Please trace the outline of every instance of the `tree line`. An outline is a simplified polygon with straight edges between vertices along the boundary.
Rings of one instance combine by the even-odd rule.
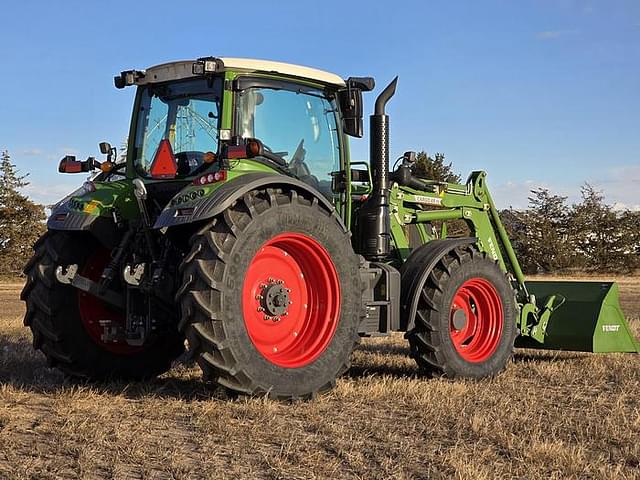
[[[583,184],[580,202],[569,205],[566,197],[551,193],[548,189],[540,188],[531,191],[528,208],[523,210],[508,209],[501,212],[501,216],[516,251],[523,270],[527,273],[572,271],[627,273],[640,267],[640,211],[617,210],[605,202],[603,194],[588,184]]]

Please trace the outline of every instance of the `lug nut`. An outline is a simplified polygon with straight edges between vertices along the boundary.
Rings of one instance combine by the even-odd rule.
[[[263,298],[263,296],[259,294],[257,295],[256,295],[255,299],[258,300],[264,299]]]
[[[264,311],[264,308],[263,307],[259,307],[258,306],[257,311],[260,312]]]

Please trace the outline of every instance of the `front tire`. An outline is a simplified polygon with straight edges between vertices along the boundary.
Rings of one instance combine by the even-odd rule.
[[[517,308],[513,289],[509,281],[496,262],[490,260],[473,246],[469,245],[464,247],[458,247],[443,257],[430,274],[420,295],[414,328],[406,334],[410,344],[411,355],[423,370],[434,375],[442,375],[452,378],[481,378],[494,376],[505,368],[512,354],[517,330],[516,326]]]
[[[339,224],[334,214],[321,207],[316,198],[306,198],[296,192],[268,189],[247,194],[195,235],[191,241],[192,247],[183,264],[183,285],[178,294],[181,301],[183,318],[181,325],[205,377],[233,391],[246,394],[265,394],[278,399],[309,398],[334,386],[336,378],[348,369],[352,349],[358,339],[357,328],[362,315],[358,258],[353,252],[348,234]]]
[[[24,322],[32,331],[34,348],[41,351],[46,356],[48,364],[61,370],[70,376],[92,380],[138,380],[151,378],[170,370],[171,364],[184,350],[184,339],[177,331],[165,333],[150,344],[139,347],[131,347],[123,342],[118,344],[102,342],[100,337],[102,328],[100,322],[105,320],[122,321],[122,314],[110,310],[108,306],[96,298],[71,286],[58,282],[55,276],[56,267],[77,264],[82,275],[97,280],[108,260],[108,252],[91,237],[84,234],[51,231],[42,236],[34,246],[35,253],[24,269],[27,280],[21,296],[27,307]]]

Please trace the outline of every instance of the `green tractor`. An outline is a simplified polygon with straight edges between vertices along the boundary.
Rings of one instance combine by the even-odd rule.
[[[27,281],[21,296],[27,306],[25,324],[31,328],[35,348],[41,350],[51,364],[72,376],[90,379],[145,379],[166,372],[187,347],[207,378],[234,392],[284,398],[308,398],[331,388],[349,366],[351,352],[360,337],[405,332],[411,355],[427,373],[452,377],[480,378],[495,375],[506,367],[515,346],[602,352],[638,352],[638,347],[619,308],[616,284],[599,282],[526,282],[488,189],[484,171],[473,172],[465,184],[444,183],[414,175],[414,152],[405,153],[391,172],[389,168],[389,119],[384,108],[395,92],[397,77],[378,96],[370,123],[370,163],[349,161],[349,137],[363,136],[363,93],[374,89],[373,78],[343,78],[320,70],[270,61],[208,57],[123,72],[114,79],[117,88],[137,87],[126,155],[120,155],[108,143],[99,144],[106,160],[63,158],[58,170],[65,173],[92,172],[85,184],[53,207],[46,234],[34,245],[35,255],[25,268]],[[468,225],[469,237],[447,236],[447,225],[455,221]]]

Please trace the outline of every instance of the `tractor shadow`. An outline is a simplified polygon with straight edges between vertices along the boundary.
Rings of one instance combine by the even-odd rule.
[[[56,369],[48,366],[44,355],[34,350],[27,338],[8,338],[0,335],[0,387],[9,386],[16,390],[27,393],[50,395],[67,393],[79,389],[87,389],[98,394],[121,396],[132,399],[154,398],[169,399],[178,399],[186,402],[208,400],[230,400],[238,397],[222,388],[203,381],[198,367],[192,362],[178,361],[171,371],[155,379],[136,382],[110,381],[88,381],[69,378]]]
[[[543,351],[527,349],[520,350],[516,350],[512,358],[513,363],[528,363],[532,362],[541,363],[571,363],[577,360],[581,360],[589,356],[589,353],[579,352],[553,351]]]
[[[171,371],[155,379],[137,382],[124,382],[120,381],[98,382],[83,381],[69,378],[56,369],[48,367],[44,355],[34,350],[28,338],[0,336],[0,387],[9,386],[16,390],[27,393],[51,395],[68,393],[78,389],[87,389],[97,394],[119,396],[131,399],[158,398],[163,399],[175,399],[187,402],[208,401],[214,400],[225,401],[237,399],[238,396],[217,385],[203,381],[200,370],[193,362],[180,359]],[[345,376],[352,379],[360,379],[382,376],[392,377],[398,379],[431,379],[432,375],[421,371],[409,356],[409,348],[401,343],[375,342],[362,342],[356,349],[352,357],[352,366]],[[517,350],[512,361],[520,364],[533,362],[558,363],[571,363],[585,358],[588,354],[572,352],[555,352],[528,350]]]

